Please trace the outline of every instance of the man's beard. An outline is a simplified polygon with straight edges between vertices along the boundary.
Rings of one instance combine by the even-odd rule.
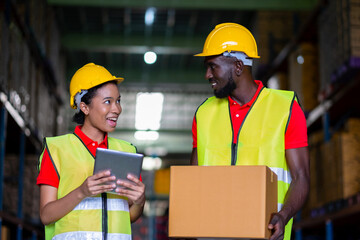
[[[231,73],[228,79],[228,83],[222,88],[218,90],[214,90],[214,95],[218,98],[223,98],[228,97],[231,93],[232,91],[236,89],[236,85],[231,75]]]

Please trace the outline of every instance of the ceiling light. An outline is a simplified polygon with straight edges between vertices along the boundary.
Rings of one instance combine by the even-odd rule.
[[[144,54],[144,59],[145,63],[150,64],[152,64],[156,62],[157,58],[157,56],[155,52],[149,51]]]
[[[144,157],[143,162],[142,169],[145,170],[156,170],[160,169],[160,168],[162,164],[162,160],[158,157]]]
[[[268,87],[272,89],[280,89],[280,85],[279,81],[280,81],[278,77],[274,76],[272,76],[268,81]]]
[[[151,93],[145,92],[139,92],[136,97],[136,103],[135,126],[136,130],[156,130],[160,129],[160,124],[163,106],[163,102],[164,98],[163,94],[158,92]]]
[[[157,8],[151,7],[147,9],[145,13],[145,24],[148,26],[152,25],[154,21],[156,9]]]
[[[159,137],[159,133],[156,131],[137,131],[134,133],[134,137],[138,140],[152,141],[156,141]]]
[[[303,64],[304,63],[304,59],[302,55],[299,55],[297,58],[298,65],[299,64]]]

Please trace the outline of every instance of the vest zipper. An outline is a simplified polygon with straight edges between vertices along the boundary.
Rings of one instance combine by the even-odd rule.
[[[228,108],[230,120],[230,124],[232,129],[232,135],[231,140],[232,144],[231,149],[231,165],[235,165],[236,161],[236,145],[233,141],[234,137],[234,130],[232,118],[230,108],[230,103],[228,100]]]
[[[107,240],[108,227],[108,223],[107,206],[107,195],[106,193],[102,193],[101,195],[102,201],[102,224],[103,240]]]
[[[236,165],[236,153],[237,155],[236,147],[237,149],[237,144],[233,143],[232,144],[231,159],[231,165]]]
[[[241,132],[243,125],[247,117],[252,109],[252,108],[257,101],[262,91],[265,87],[261,87],[263,88],[259,91],[258,95],[250,107],[241,124],[239,130],[237,134],[237,141],[236,145],[235,143],[232,143],[232,150],[231,163],[232,165],[236,165],[237,159],[237,144],[239,141],[240,132]],[[230,108],[229,106],[229,114],[231,120],[231,115]],[[234,129],[233,131],[232,129],[233,135],[234,133]],[[233,125],[232,128],[233,129]],[[232,141],[233,142],[233,138]],[[231,121],[232,123],[232,120]]]

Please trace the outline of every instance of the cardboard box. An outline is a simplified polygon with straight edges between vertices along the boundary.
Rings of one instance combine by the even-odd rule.
[[[6,226],[1,226],[1,240],[10,240],[10,231],[8,227]]]
[[[156,194],[163,195],[169,195],[170,183],[170,168],[165,168],[167,169],[160,169],[156,171],[155,170],[154,183],[154,191]]]
[[[169,237],[179,237],[234,238],[250,238],[265,239],[270,237],[270,232],[267,227],[272,213],[277,211],[277,175],[265,166],[172,166],[170,178],[169,219]]]

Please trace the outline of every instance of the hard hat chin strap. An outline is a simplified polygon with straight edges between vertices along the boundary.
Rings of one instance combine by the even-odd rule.
[[[89,92],[86,90],[81,90],[81,92],[77,93],[74,98],[75,98],[75,103],[77,106],[77,108],[80,113],[81,109],[80,111],[80,105],[82,97],[87,93]]]
[[[243,65],[252,66],[253,62],[253,59],[249,58],[248,57],[245,53],[241,52],[225,52],[224,51],[223,56],[228,57],[234,57],[238,59],[239,60],[240,60],[245,64]]]

